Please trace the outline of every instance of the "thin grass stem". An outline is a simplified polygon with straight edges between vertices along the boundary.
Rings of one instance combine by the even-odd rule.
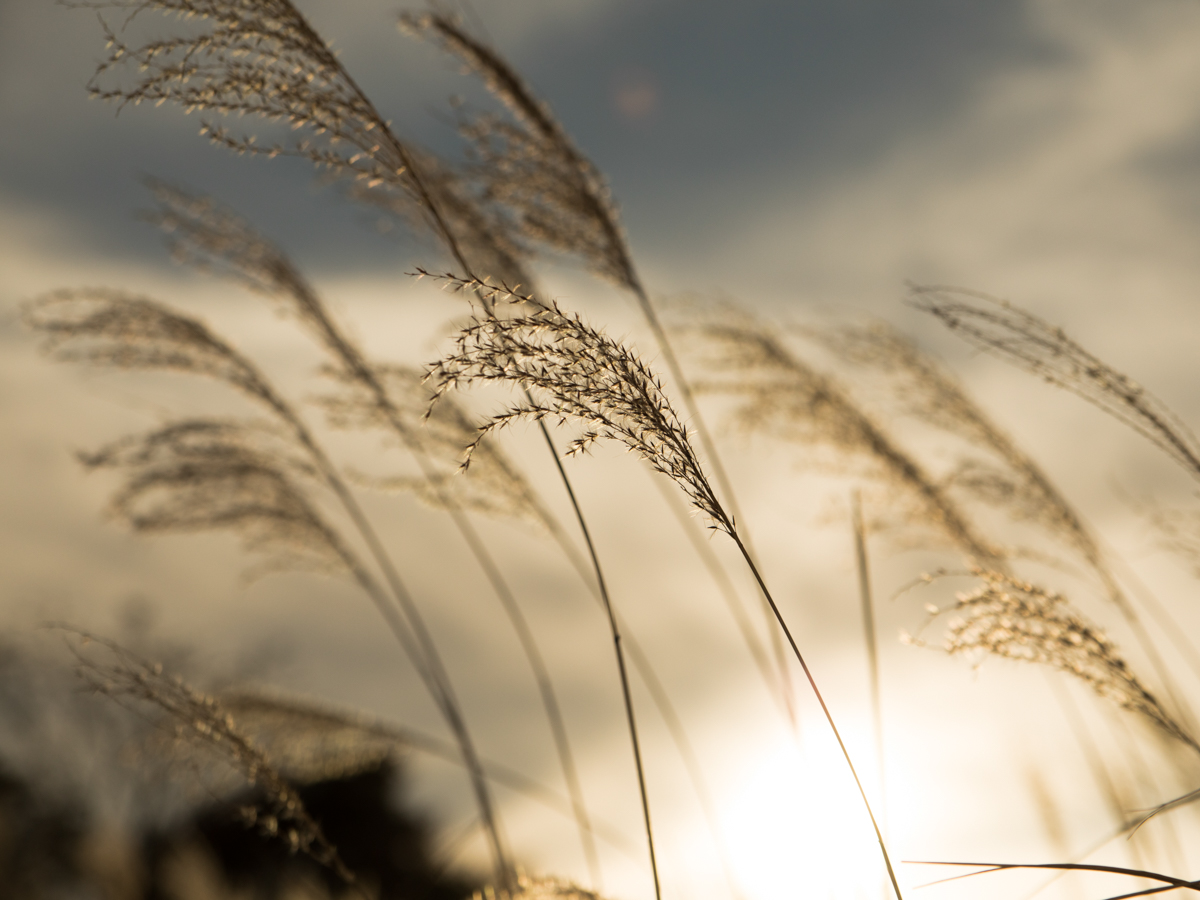
[[[594,572],[613,642],[618,668],[626,717],[630,735],[638,783],[656,900],[661,900],[661,890],[645,776],[634,708],[622,645],[622,639],[616,615],[610,599],[602,568],[582,509],[544,421],[539,419],[540,429],[567,493],[589,555],[592,561]]]
[[[838,728],[812,673],[752,557],[734,529],[728,531],[751,571],[777,622],[784,634],[797,661],[800,665],[830,727],[851,773],[871,823],[881,851],[890,882],[898,900],[904,900],[896,877],[883,835],[856,769]]]
[[[779,702],[783,712],[787,715],[794,731],[799,729],[793,706],[789,704],[790,693],[780,688],[776,672],[772,671],[772,664],[744,609],[731,579],[707,540],[700,533],[694,521],[665,481],[652,477],[653,482],[718,588],[734,620],[752,658],[769,692]],[[777,631],[772,627],[772,635]]]
[[[864,631],[864,645],[867,653],[872,713],[878,763],[880,807],[880,818],[883,823],[883,832],[887,831],[886,798],[886,768],[877,638],[874,608],[867,551],[866,532],[863,520],[860,491],[854,490],[851,495],[851,515],[854,538],[857,576],[858,580]]]

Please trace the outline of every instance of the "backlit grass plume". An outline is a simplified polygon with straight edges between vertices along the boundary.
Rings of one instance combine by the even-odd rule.
[[[198,746],[208,750],[251,785],[261,790],[265,801],[260,805],[242,808],[246,823],[265,835],[282,839],[292,852],[302,852],[333,871],[364,898],[368,895],[357,887],[355,876],[343,862],[336,847],[326,838],[318,822],[307,811],[300,796],[257,745],[243,733],[235,720],[216,698],[193,688],[179,677],[166,674],[161,665],[147,661],[117,643],[82,632],[61,628],[75,657],[77,674],[91,690],[143,713],[157,714],[158,722],[184,753],[191,754]]]
[[[1082,680],[1100,696],[1138,714],[1170,736],[1200,753],[1200,745],[1145,687],[1106,634],[1073,609],[1064,596],[1001,573],[978,569],[974,571],[981,583],[972,591],[959,594],[952,608],[935,611],[934,616],[953,612],[946,638],[946,651],[956,655],[990,655],[1053,667]]]
[[[43,296],[25,306],[25,323],[45,337],[43,348],[58,360],[125,369],[166,370],[215,378],[264,401],[270,390],[252,365],[198,320],[181,314],[161,303],[123,291],[104,289],[61,290]]]
[[[399,138],[343,66],[337,55],[289,0],[146,0],[132,3],[97,3],[95,8],[121,11],[126,17],[124,30],[143,12],[158,11],[188,21],[191,33],[132,45],[105,24],[109,55],[99,66],[88,88],[93,96],[120,104],[173,103],[186,111],[214,114],[222,118],[205,120],[200,133],[239,153],[300,157],[374,187],[384,186],[411,197],[424,214],[437,217],[438,207],[430,202],[410,146]],[[287,125],[304,136],[262,145],[253,135],[234,133],[223,121],[233,114]]]
[[[512,118],[484,114],[464,121],[463,130],[478,157],[472,173],[482,184],[485,199],[506,212],[527,243],[541,243],[581,258],[599,274],[633,291],[641,290],[608,188],[601,173],[577,148],[545,103],[536,97],[524,80],[496,51],[468,33],[451,17],[436,13],[402,16],[402,25],[411,32],[432,39],[478,74],[488,89],[508,110]]]
[[[743,429],[802,443],[832,447],[840,459],[866,464],[869,475],[917,506],[913,521],[931,525],[954,547],[978,563],[1000,567],[1005,553],[980,534],[967,513],[928,470],[896,441],[834,378],[821,372],[793,352],[782,339],[778,329],[740,309],[727,307],[710,312],[695,330],[707,341],[706,368],[714,375],[701,385],[707,391],[735,397],[738,402],[734,416]]]
[[[312,478],[317,474],[305,460],[297,460],[276,431],[259,423],[194,419],[168,425],[145,434],[125,438],[80,458],[89,469],[115,469],[125,474],[125,482],[110,504],[111,513],[136,531],[152,533],[230,531],[239,535],[249,550],[265,553],[273,560],[271,567],[354,572],[364,568],[338,533],[308,498]]]
[[[911,294],[911,304],[933,316],[974,345],[1075,394],[1118,419],[1159,447],[1194,477],[1200,480],[1200,441],[1177,415],[1140,385],[1095,356],[1066,335],[1063,330],[1003,300],[978,292],[946,287],[916,287]]]
[[[513,251],[528,254],[538,243],[580,258],[593,271],[632,293],[655,339],[733,516],[739,515],[736,498],[698,404],[668,334],[635,265],[611,192],[601,172],[576,146],[547,103],[540,99],[517,71],[495,49],[463,28],[456,18],[436,11],[428,14],[401,16],[401,28],[430,40],[461,61],[478,77],[509,114],[462,115],[460,127],[475,159],[467,174],[478,185],[477,198],[482,211],[475,218],[500,228]],[[443,235],[468,278],[480,277],[515,288],[529,281],[505,281],[500,274],[473,269],[450,235]],[[785,665],[779,656],[781,676]]]
[[[465,450],[464,469],[468,467],[477,444],[487,435],[520,419],[551,419],[557,422],[583,425],[584,432],[571,440],[567,455],[583,453],[599,440],[617,440],[683,489],[694,507],[710,519],[713,527],[734,538],[736,529],[716,498],[679,417],[669,403],[660,380],[643,361],[618,342],[589,325],[577,314],[567,314],[556,304],[480,282],[447,275],[441,277],[451,289],[475,291],[490,299],[529,305],[529,312],[508,317],[480,314],[456,335],[455,349],[432,366],[428,375],[435,385],[435,399],[450,390],[476,383],[496,382],[517,386],[533,392],[483,423]]]

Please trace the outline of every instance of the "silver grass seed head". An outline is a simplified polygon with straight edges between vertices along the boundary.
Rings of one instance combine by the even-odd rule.
[[[109,289],[58,290],[35,299],[23,309],[26,324],[44,337],[43,349],[59,360],[123,369],[141,369],[171,371],[215,378],[264,401],[273,394],[254,367],[198,320],[151,299]]]
[[[520,303],[527,309],[507,319],[488,314],[484,308],[456,336],[453,350],[429,368],[427,376],[435,385],[434,402],[446,392],[479,383],[499,383],[521,388],[525,396],[486,421],[466,449],[465,468],[475,447],[487,435],[518,420],[550,419],[558,424],[577,423],[585,430],[568,445],[568,456],[585,452],[598,440],[615,440],[675,482],[698,510],[711,518],[714,527],[734,537],[735,527],[718,502],[683,425],[667,398],[660,380],[633,351],[550,302],[504,288],[447,275],[438,277],[451,290],[472,292],[490,302]]]
[[[944,646],[949,654],[988,655],[1049,666],[1072,675],[1087,684],[1095,693],[1137,714],[1171,736],[1195,748],[1197,742],[1142,683],[1104,631],[1089,623],[1063,596],[1002,573],[975,568],[980,583],[974,590],[957,595]]]
[[[143,434],[123,438],[80,458],[88,468],[119,471],[125,482],[110,502],[110,515],[135,531],[150,533],[229,531],[240,537],[246,549],[267,555],[267,563],[260,571],[299,569],[339,574],[348,571],[348,552],[334,528],[327,522],[310,497],[317,474],[306,459],[295,454],[287,436],[265,423],[194,419],[167,425]]]
[[[400,26],[411,34],[431,40],[474,72],[510,115],[484,114],[461,117],[460,129],[474,156],[473,176],[482,186],[483,197],[489,205],[501,210],[526,241],[582,258],[596,273],[630,290],[641,291],[610,191],[600,171],[577,149],[546,103],[536,97],[519,73],[492,48],[467,32],[455,18],[437,13],[402,16]]]
[[[91,96],[121,105],[171,102],[189,112],[214,113],[223,118],[249,115],[269,123],[286,123],[302,135],[273,143],[261,143],[252,135],[236,134],[218,120],[204,121],[200,132],[214,142],[239,153],[307,158],[316,165],[369,182],[393,184],[398,190],[414,190],[408,170],[407,150],[344,69],[335,53],[289,0],[146,0],[140,3],[100,2],[97,9],[130,10],[125,27],[143,11],[177,12],[192,20],[187,34],[127,45],[120,33],[104,25],[109,51],[88,86]]]
[[[147,661],[115,642],[85,632],[60,628],[76,660],[76,674],[94,691],[122,705],[157,714],[161,728],[173,736],[179,757],[184,758],[199,749],[211,760],[218,759],[263,793],[262,804],[243,808],[243,819],[266,836],[281,836],[292,848],[333,869],[346,883],[354,883],[354,877],[303,804],[299,794],[278,771],[263,751],[240,729],[234,718],[216,698],[192,687],[180,677],[166,674],[161,664]]]
[[[933,316],[974,345],[1076,395],[1113,416],[1156,445],[1194,477],[1200,480],[1200,442],[1188,427],[1174,412],[1132,379],[1107,364],[1067,336],[1063,330],[1006,301],[978,292],[952,286],[912,287],[909,304]]]

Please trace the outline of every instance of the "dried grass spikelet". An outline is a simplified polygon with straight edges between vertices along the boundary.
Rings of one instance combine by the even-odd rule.
[[[448,501],[461,508],[488,515],[521,519],[551,529],[555,526],[530,484],[494,440],[483,440],[474,451],[468,477],[452,477],[460,467],[462,448],[475,438],[479,423],[454,397],[446,396],[430,410],[431,391],[424,383],[424,373],[414,368],[397,365],[375,366],[375,371],[394,403],[394,412],[416,438],[439,474],[435,484],[424,476],[398,475],[383,477],[358,476],[359,481],[380,490],[412,492],[433,508],[445,508]],[[378,405],[348,385],[347,393],[320,399],[332,426],[355,430],[391,430],[391,423],[381,414]]]
[[[263,793],[264,803],[258,807],[242,808],[247,822],[265,835],[281,838],[293,852],[302,852],[331,869],[348,884],[355,885],[355,878],[305,807],[299,795],[257,745],[244,734],[232,717],[215,698],[195,689],[178,677],[165,674],[161,665],[149,662],[114,642],[83,632],[62,628],[76,660],[76,673],[92,690],[126,706],[152,710],[162,717],[162,727],[173,736],[176,747],[185,755],[197,749],[206,750]]]
[[[160,227],[167,236],[173,258],[177,261],[236,280],[249,289],[276,300],[284,311],[295,317],[323,343],[336,361],[346,368],[365,364],[358,350],[333,326],[322,299],[285,254],[273,243],[264,237],[242,217],[210,197],[192,194],[177,187],[154,181],[149,184],[158,205],[154,211],[146,213],[145,217]]]
[[[971,343],[1077,395],[1118,419],[1152,442],[1196,478],[1200,479],[1200,443],[1190,429],[1166,406],[1137,383],[1088,352],[1057,327],[1004,301],[978,292],[952,287],[913,287],[910,304],[935,316],[945,325]]]
[[[976,569],[972,572],[982,581],[974,591],[959,594],[952,609],[943,611],[956,613],[949,625],[945,647],[950,654],[989,655],[1050,666],[1083,680],[1100,696],[1138,714],[1175,739],[1200,752],[1197,742],[1144,686],[1103,631],[1088,623],[1068,602],[1065,597],[998,572]]]
[[[777,329],[741,309],[728,305],[707,312],[695,330],[707,343],[706,368],[714,377],[698,386],[704,391],[734,396],[740,401],[735,414],[738,424],[748,431],[770,434],[788,441],[829,446],[842,458],[866,463],[870,475],[917,504],[914,520],[932,526],[954,546],[983,565],[999,566],[1004,553],[982,537],[944,487],[913,458],[831,377],[820,372],[794,354],[783,341]]]
[[[711,519],[713,527],[735,538],[734,524],[721,507],[705,475],[685,429],[668,400],[659,379],[633,351],[585,323],[580,316],[563,312],[557,304],[474,280],[465,280],[448,275],[440,277],[450,289],[474,292],[489,301],[525,304],[529,311],[505,319],[481,312],[456,335],[454,349],[430,367],[428,376],[435,384],[435,401],[448,391],[473,384],[490,382],[519,386],[528,394],[482,424],[466,448],[463,468],[468,468],[474,450],[487,435],[520,419],[551,419],[559,423],[582,423],[585,432],[570,442],[567,455],[584,453],[599,439],[618,441],[676,483],[697,509]]]
[[[222,691],[217,698],[222,706],[238,720],[240,730],[270,757],[277,769],[293,779],[306,782],[346,777],[375,767],[393,754],[398,744],[397,738],[380,734],[366,717],[339,710],[335,711],[272,694],[243,690]],[[446,750],[458,760],[456,748],[451,745]]]
[[[87,468],[119,470],[126,480],[110,503],[110,514],[136,531],[156,533],[230,531],[239,535],[246,549],[267,554],[268,560],[262,571],[297,568],[330,573],[355,572],[360,568],[346,544],[309,498],[310,482],[319,476],[308,461],[296,456],[285,436],[265,423],[195,419],[167,425],[141,435],[126,437],[95,452],[79,455]]]
[[[972,498],[1005,510],[1012,519],[1037,524],[1049,535],[1066,542],[1095,566],[1100,560],[1101,553],[1086,526],[1042,470],[967,394],[959,382],[905,336],[883,322],[874,322],[864,326],[844,326],[813,334],[843,360],[856,366],[875,368],[887,376],[887,385],[903,411],[926,424],[962,438],[973,450],[982,451],[987,456],[963,456],[945,482],[948,486],[960,489]]]
[[[307,136],[261,146],[253,136],[236,135],[217,122],[205,120],[201,132],[214,142],[240,153],[301,157],[374,186],[384,184],[419,197],[422,189],[407,148],[342,66],[335,53],[289,0],[146,0],[140,3],[100,2],[98,9],[131,10],[125,26],[142,11],[159,11],[189,20],[191,33],[130,46],[104,23],[109,52],[88,85],[91,96],[124,104],[171,102],[187,110],[237,116],[248,115],[286,124]],[[133,74],[130,81],[121,84],[121,72]]]
[[[272,393],[254,367],[200,322],[155,301],[117,290],[101,289],[59,290],[37,298],[24,308],[25,323],[45,337],[43,348],[58,360],[127,369],[159,369],[201,375],[220,380],[262,400]]]
[[[579,151],[544,102],[537,98],[522,78],[497,52],[466,32],[454,18],[438,13],[402,16],[402,26],[411,33],[430,39],[458,58],[481,78],[488,90],[506,107],[511,116],[479,115],[462,121],[462,133],[471,142],[477,163],[472,173],[483,183],[483,199],[506,211],[524,239],[582,257],[598,274],[636,292],[641,290],[609,190],[599,170]]]

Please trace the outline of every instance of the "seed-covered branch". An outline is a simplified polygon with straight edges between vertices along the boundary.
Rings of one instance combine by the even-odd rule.
[[[930,287],[913,289],[911,304],[931,314],[971,343],[1083,398],[1143,435],[1200,480],[1200,442],[1184,422],[1148,391],[1080,346],[1057,327],[1005,301],[980,293],[956,288]]]
[[[946,651],[956,655],[990,655],[1049,666],[1075,676],[1090,686],[1098,695],[1142,716],[1162,731],[1200,753],[1200,745],[1141,682],[1109,637],[1074,609],[1064,596],[997,572],[974,569],[981,583],[972,591],[959,594],[953,607],[933,614],[953,613],[946,639]]]
[[[521,387],[530,393],[484,423],[466,450],[465,469],[474,449],[485,435],[519,420],[549,418],[557,422],[581,424],[585,430],[569,444],[568,455],[586,452],[597,440],[617,440],[681,487],[696,508],[711,519],[714,527],[732,536],[735,526],[718,503],[682,423],[666,397],[661,381],[634,352],[586,323],[578,314],[564,313],[557,304],[474,280],[459,279],[448,275],[442,277],[448,288],[478,292],[493,301],[527,305],[528,311],[506,318],[481,313],[457,334],[453,350],[430,368],[428,377],[435,383],[435,400],[448,391],[475,383],[502,383]]]
[[[160,664],[148,662],[115,642],[84,633],[62,628],[76,660],[76,673],[92,690],[121,704],[154,711],[163,718],[165,728],[187,749],[202,747],[215,754],[250,784],[262,790],[265,800],[263,806],[243,809],[248,825],[255,826],[262,834],[283,839],[293,852],[301,852],[330,868],[350,886],[357,881],[304,805],[299,794],[280,773],[264,752],[246,735],[217,699],[194,688],[177,676],[167,675]]]

